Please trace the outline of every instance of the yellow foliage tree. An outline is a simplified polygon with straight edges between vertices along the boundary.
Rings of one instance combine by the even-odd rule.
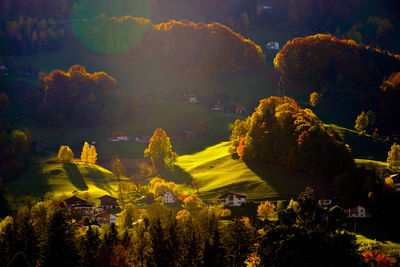
[[[89,161],[89,156],[90,150],[89,145],[85,140],[82,150],[81,157],[81,161],[85,163],[88,163]]]
[[[89,163],[94,164],[96,163],[97,159],[97,154],[96,149],[94,145],[92,145],[91,147],[90,145],[89,154]]]
[[[60,146],[60,148],[58,154],[58,160],[62,161],[63,162],[72,162],[74,158],[74,156],[72,150],[67,146]]]
[[[257,212],[258,216],[259,217],[263,220],[268,220],[275,219],[277,216],[275,209],[276,206],[271,202],[267,201],[263,202],[258,206]]]
[[[170,142],[170,138],[169,138],[164,130],[160,128],[157,128],[154,133],[150,140],[150,143],[148,147],[144,152],[144,157],[149,158],[152,162],[153,166],[158,170],[161,170],[172,167],[178,156],[177,152],[172,151],[172,146]]]

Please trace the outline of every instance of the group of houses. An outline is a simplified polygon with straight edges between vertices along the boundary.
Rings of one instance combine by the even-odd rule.
[[[11,74],[12,74],[19,77],[27,78],[31,78],[37,75],[39,73],[38,72],[35,68],[34,69],[30,63],[29,62],[26,66],[20,67],[15,69],[9,66],[8,62],[4,62],[0,60],[0,76],[8,76]]]
[[[117,199],[109,195],[105,195],[99,198],[100,204],[98,207],[91,203],[77,197],[73,196],[64,200],[66,207],[70,210],[72,214],[83,216],[88,216],[97,221],[99,225],[106,224],[116,224],[116,220],[117,216],[107,210],[116,208],[120,208],[117,202]]]
[[[113,142],[121,142],[126,141],[124,142],[131,140],[129,136],[126,132],[122,131],[115,131],[113,132],[112,132],[110,137],[106,138],[110,141]],[[136,137],[135,138],[134,140],[139,143],[149,144],[151,136],[149,135],[144,135]]]

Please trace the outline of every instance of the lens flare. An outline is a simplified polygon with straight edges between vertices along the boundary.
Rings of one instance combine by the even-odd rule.
[[[84,46],[90,50],[106,54],[122,54],[131,51],[142,39],[146,30],[151,24],[148,18],[150,18],[150,5],[148,0],[76,0],[71,10],[70,19],[73,31],[78,39],[82,42]]]

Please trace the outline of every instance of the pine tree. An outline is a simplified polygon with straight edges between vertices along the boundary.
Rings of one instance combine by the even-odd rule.
[[[85,163],[89,163],[89,158],[90,150],[89,145],[85,140],[82,150],[81,157],[81,161]]]
[[[97,154],[96,149],[94,145],[92,145],[91,147],[90,145],[89,154],[89,163],[94,164],[96,163],[97,159]]]

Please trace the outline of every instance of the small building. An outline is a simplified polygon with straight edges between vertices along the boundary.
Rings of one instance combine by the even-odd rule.
[[[149,135],[145,135],[143,136],[139,136],[135,138],[135,141],[140,143],[149,144],[150,142],[151,136]]]
[[[17,69],[16,68],[15,74],[20,77],[30,78],[37,74],[37,72],[32,66],[29,62],[25,67],[21,67]]]
[[[108,139],[111,141],[117,142],[120,141],[128,141],[129,139],[129,137],[125,132],[121,131],[116,131],[111,134],[111,138]]]
[[[264,1],[260,3],[257,6],[257,8],[261,10],[262,11],[267,11],[272,10],[273,7],[272,2],[266,1]]]
[[[100,208],[107,209],[109,209],[118,208],[119,206],[116,200],[118,200],[117,199],[108,195],[103,195],[105,196],[100,197]]]
[[[75,196],[73,196],[64,200],[65,203],[68,208],[76,206],[80,204],[87,204],[87,201],[86,201]]]
[[[191,131],[187,130],[182,130],[179,134],[179,135],[183,141],[188,141],[192,140],[196,138],[196,134]]]
[[[184,102],[187,103],[198,103],[200,102],[198,96],[195,94],[186,94],[185,92],[184,97]]]
[[[371,215],[366,211],[365,207],[358,205],[357,206],[349,207],[351,208],[346,208],[344,211],[348,218],[364,218],[371,217]]]
[[[266,50],[278,50],[280,49],[279,42],[268,42],[265,46]]]
[[[235,107],[235,113],[238,114],[242,114],[246,113],[246,107],[244,105],[240,104],[236,104]]]
[[[224,111],[224,105],[219,101],[216,102],[216,103],[211,106],[211,110],[214,111]]]
[[[162,197],[162,203],[174,203],[176,202],[176,198],[174,194],[170,191],[168,190]]]
[[[318,200],[318,204],[323,207],[326,207],[331,205],[332,203],[332,199],[328,198],[319,198]]]
[[[235,193],[229,192],[217,198],[220,200],[220,204],[224,205],[233,206],[240,206],[247,201],[246,200],[247,195],[245,194]]]
[[[117,216],[116,215],[106,211],[99,213],[98,213],[91,216],[94,220],[95,219],[100,225],[109,224],[107,225],[116,224],[116,220]]]
[[[396,187],[396,192],[399,192],[400,190],[400,175],[398,174],[392,174],[394,175],[390,175],[391,180],[392,178],[393,183]]]

